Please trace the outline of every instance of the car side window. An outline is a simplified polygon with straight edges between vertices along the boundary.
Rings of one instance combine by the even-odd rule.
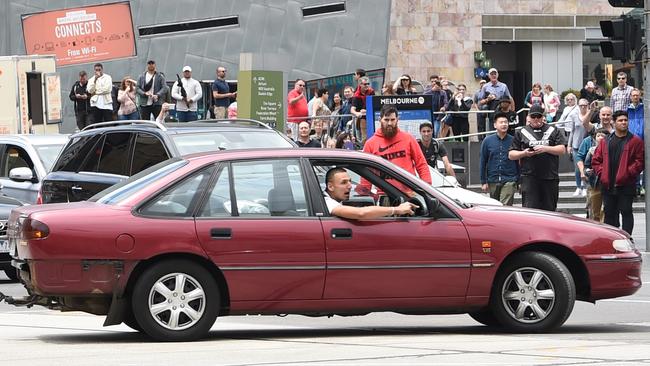
[[[220,171],[219,175],[203,208],[198,217],[226,217],[231,216],[231,207],[229,173],[230,167],[226,166]]]
[[[169,156],[163,144],[160,139],[153,135],[144,133],[138,133],[135,138],[133,158],[131,166],[131,170],[129,175],[133,175],[145,169],[169,158]]]
[[[128,175],[129,148],[132,134],[128,132],[107,133],[102,148],[97,171],[101,173],[104,173],[120,175]]]
[[[213,167],[209,167],[191,175],[171,187],[142,207],[139,212],[144,215],[170,217],[186,217],[191,216],[194,209],[201,197],[201,193],[204,192],[210,177],[214,171]]]
[[[101,151],[101,145],[97,144],[103,136],[98,134],[96,135],[77,136],[72,138],[66,146],[53,166],[52,171],[61,171],[76,172],[80,170],[95,171],[95,170],[82,169],[82,165],[87,158],[91,158],[95,156],[95,151],[97,151],[97,157]]]
[[[240,162],[232,163],[230,169],[223,170],[208,199],[208,203],[202,213],[202,217],[211,216],[223,216],[228,215],[246,217],[305,217],[309,215],[303,179],[298,160],[262,160],[264,161]],[[231,203],[230,185],[225,182],[232,178],[235,204]]]
[[[9,173],[12,169],[21,167],[25,167],[30,168],[33,172],[33,163],[30,158],[27,152],[22,148],[18,146],[12,145],[6,145],[6,148],[2,157],[2,177],[9,177]]]
[[[428,212],[427,201],[421,193],[400,177],[388,171],[372,166],[357,164],[317,163],[313,165],[314,171],[321,187],[324,190],[327,186],[325,180],[327,171],[332,168],[337,167],[345,168],[351,179],[352,186],[348,200],[343,202],[344,205],[359,206],[373,205],[390,207],[391,206],[396,206],[403,202],[408,201],[412,202],[419,207],[414,216],[428,216]]]

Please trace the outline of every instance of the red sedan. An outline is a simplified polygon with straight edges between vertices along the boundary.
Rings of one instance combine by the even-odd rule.
[[[563,214],[498,206],[474,206],[451,198],[381,158],[358,152],[318,149],[230,150],[171,159],[148,169],[84,202],[15,208],[8,224],[13,263],[31,296],[24,299],[6,299],[14,304],[37,304],[60,310],[76,310],[106,316],[105,325],[124,323],[158,340],[186,341],[204,337],[218,316],[249,314],[359,315],[383,310],[408,314],[467,313],[484,324],[522,332],[548,331],[564,324],[577,300],[591,301],[634,294],[641,286],[641,256],[628,234],[612,227]],[[324,195],[326,173],[333,167],[343,168],[353,180],[347,205],[397,206],[407,200],[418,206],[413,215],[360,220],[341,219],[330,214]],[[362,196],[355,195],[360,180],[373,188]]]

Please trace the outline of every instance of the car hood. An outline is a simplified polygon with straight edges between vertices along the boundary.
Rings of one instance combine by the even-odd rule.
[[[441,186],[435,188],[437,189],[449,197],[453,199],[457,199],[463,202],[469,203],[475,205],[492,205],[501,206],[502,203],[485,195],[458,187],[448,186]]]
[[[464,218],[482,220],[486,217],[490,217],[490,221],[501,223],[502,227],[514,227],[512,228],[531,227],[530,232],[532,233],[544,231],[546,235],[560,236],[567,232],[589,232],[593,233],[597,232],[614,237],[625,238],[630,236],[624,231],[609,225],[565,213],[509,206],[502,206],[484,205],[473,207],[467,210],[467,215],[463,215]]]

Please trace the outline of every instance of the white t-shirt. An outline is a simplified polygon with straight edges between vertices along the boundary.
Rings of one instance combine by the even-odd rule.
[[[324,198],[328,209],[330,214],[332,213],[333,209],[337,207],[342,205],[341,203],[330,197],[328,193],[326,191],[324,194]]]

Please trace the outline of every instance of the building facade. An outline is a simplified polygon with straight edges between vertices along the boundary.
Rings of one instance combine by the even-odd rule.
[[[621,14],[625,9],[613,9],[606,0],[391,0],[198,0],[190,2],[176,1],[130,0],[137,51],[137,57],[104,62],[104,71],[119,80],[126,75],[135,77],[144,71],[148,59],[156,60],[159,70],[173,77],[185,65],[192,66],[194,79],[214,80],[216,67],[223,64],[228,70],[228,78],[236,79],[240,52],[257,54],[265,69],[285,71],[288,81],[298,78],[313,79],[353,72],[357,68],[373,69],[386,68],[386,79],[393,80],[404,72],[426,84],[430,74],[443,75],[456,83],[465,82],[471,90],[476,86],[474,52],[483,50],[501,74],[501,78],[510,84],[518,106],[533,82],[551,83],[559,91],[571,88],[580,89],[586,80],[600,73],[596,69],[606,63],[596,45],[601,38],[598,20]],[[21,26],[21,15],[43,11],[92,5],[112,2],[85,0],[11,0],[0,3],[1,17],[5,25],[0,40],[0,55],[25,55],[25,49]],[[64,97],[82,69],[91,72],[92,64],[59,67]],[[207,19],[220,19],[225,17],[236,18],[235,24],[188,30],[182,24]],[[63,132],[71,132],[75,127],[71,103],[65,102]],[[169,33],[150,34],[147,29],[160,24],[171,25]]]

